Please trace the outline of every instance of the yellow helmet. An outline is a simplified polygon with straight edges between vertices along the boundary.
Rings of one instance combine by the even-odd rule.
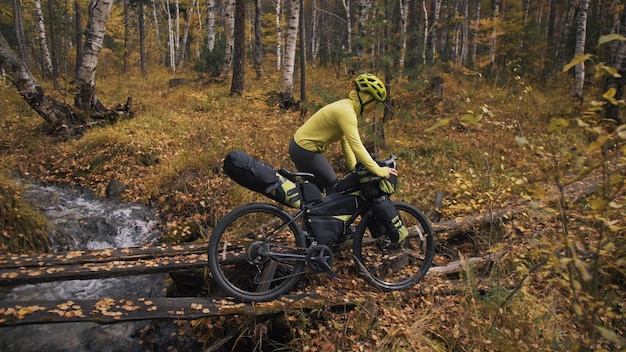
[[[355,81],[356,86],[358,91],[362,91],[371,94],[374,98],[380,102],[384,102],[387,97],[387,91],[385,85],[376,75],[365,73],[358,76]]]

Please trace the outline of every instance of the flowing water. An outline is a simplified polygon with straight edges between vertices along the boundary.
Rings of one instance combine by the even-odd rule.
[[[112,247],[129,247],[155,243],[160,236],[156,212],[141,205],[124,203],[114,199],[98,199],[89,192],[65,187],[33,185],[23,192],[23,197],[32,204],[38,206],[47,217],[53,227],[51,236],[52,250],[56,252],[69,250],[100,249]],[[107,325],[101,325],[94,323],[72,323],[42,324],[0,328],[0,351],[143,351],[135,332],[151,322],[130,322]],[[9,301],[91,299],[97,299],[106,297],[123,298],[152,297],[164,297],[167,274],[158,274],[94,280],[77,280],[17,286],[8,292],[0,293],[0,299]]]

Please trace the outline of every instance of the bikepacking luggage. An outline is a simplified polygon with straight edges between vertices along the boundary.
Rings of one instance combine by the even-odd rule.
[[[345,233],[347,223],[353,214],[359,206],[359,202],[364,201],[359,196],[353,195],[347,195],[335,192],[323,198],[320,202],[314,204],[307,209],[307,224],[309,229],[318,243],[329,246],[336,242],[341,234]]]
[[[388,196],[384,195],[384,196],[379,197],[372,200],[372,212],[378,224],[384,228],[387,235],[393,243],[397,243],[405,239],[408,235],[408,231],[400,219],[399,214],[392,201]],[[375,230],[370,229],[374,237],[377,237],[381,234],[374,233]]]
[[[266,163],[242,151],[230,151],[223,161],[223,167],[224,171],[233,181],[246,188],[264,195],[283,204],[296,208],[300,208],[300,197],[298,185],[279,174],[275,169]]]
[[[364,197],[370,199],[379,197],[385,195],[390,195],[396,192],[397,185],[397,175],[392,175],[388,178],[381,178],[374,175],[368,170],[363,168],[358,170],[357,171],[362,192]]]

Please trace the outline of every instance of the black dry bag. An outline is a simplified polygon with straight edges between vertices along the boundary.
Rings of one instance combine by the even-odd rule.
[[[401,220],[398,211],[388,196],[382,196],[372,200],[372,212],[378,224],[384,228],[390,240],[395,243],[402,241],[408,236],[408,231]]]
[[[300,196],[298,186],[293,182],[280,175],[275,169],[266,163],[242,151],[230,151],[224,160],[223,165],[224,172],[234,181],[240,185],[246,188],[264,195],[283,204],[296,208],[300,207]]]

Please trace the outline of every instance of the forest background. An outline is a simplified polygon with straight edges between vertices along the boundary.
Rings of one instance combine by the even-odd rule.
[[[203,241],[216,222],[231,208],[261,197],[233,185],[220,171],[222,157],[231,149],[243,149],[277,167],[292,168],[285,148],[294,130],[316,109],[347,94],[355,74],[366,71],[380,75],[389,87],[391,100],[362,125],[362,135],[372,152],[398,154],[402,187],[395,196],[430,212],[438,191],[445,191],[443,203],[432,213],[445,220],[484,215],[494,219],[437,236],[441,248],[452,249],[441,261],[498,253],[500,259],[483,268],[468,268],[447,277],[429,277],[410,291],[388,294],[374,292],[361,283],[341,288],[320,279],[329,290],[362,297],[363,303],[350,312],[287,312],[288,340],[281,342],[288,349],[397,350],[621,350],[625,348],[624,241],[624,127],[621,123],[623,79],[626,68],[626,10],[620,1],[416,1],[223,1],[66,1],[0,1],[1,65],[3,69],[1,158],[0,248],[4,253],[47,250],[47,226],[40,213],[23,202],[15,178],[84,187],[103,197],[110,183],[121,185],[121,199],[157,207],[163,219],[164,242]],[[257,344],[275,337],[263,322],[240,320],[199,321],[186,326],[209,347],[230,324],[239,324]],[[572,202],[568,190],[592,175],[600,175],[592,190]],[[522,204],[524,211],[497,217],[514,204]],[[328,155],[340,166],[340,152],[334,148]]]

